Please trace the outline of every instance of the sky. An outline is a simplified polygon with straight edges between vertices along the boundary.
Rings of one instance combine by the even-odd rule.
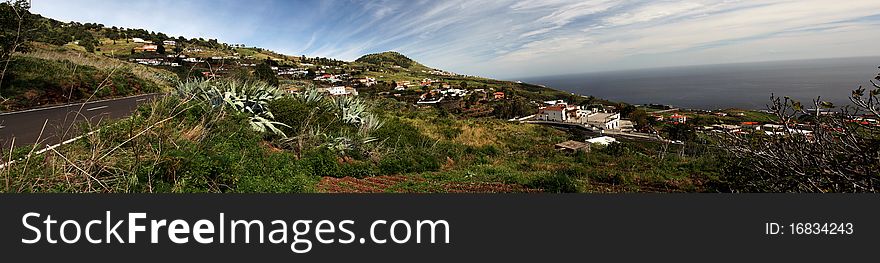
[[[130,0],[33,0],[31,11],[57,20],[100,23],[109,26],[146,29],[175,36],[215,38],[228,43],[262,47],[285,54],[327,57],[351,61],[365,54],[387,51],[397,51],[426,65],[458,73],[513,80],[528,77],[658,67],[838,57],[880,56],[880,4],[879,0],[717,0],[713,1],[691,0],[664,1],[660,0],[627,1],[589,0],[470,0],[382,0],[376,1],[342,0],[295,1],[249,0],[134,1]]]

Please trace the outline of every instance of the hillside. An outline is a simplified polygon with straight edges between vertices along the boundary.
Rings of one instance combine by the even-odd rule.
[[[167,91],[177,82],[177,76],[168,71],[104,57],[77,50],[68,46],[61,47],[42,43],[31,43],[30,52],[16,54],[10,63],[6,78],[1,89],[4,97],[8,99],[0,103],[0,111],[9,111],[62,103],[79,102],[90,98],[94,100],[106,98]]]

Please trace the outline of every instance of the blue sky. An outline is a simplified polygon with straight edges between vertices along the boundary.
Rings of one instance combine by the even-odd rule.
[[[880,55],[880,0],[750,0],[610,1],[606,0],[386,1],[331,0],[319,1],[222,0],[168,1],[33,0],[33,12],[64,21],[95,22],[107,25],[160,31],[175,36],[215,38],[227,43],[240,43],[267,48],[286,54],[329,57],[351,61],[364,54],[392,50],[403,53],[429,66],[464,74],[509,79],[537,76],[641,68],[779,60]]]

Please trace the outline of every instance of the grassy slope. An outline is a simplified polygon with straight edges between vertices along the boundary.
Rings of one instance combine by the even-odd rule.
[[[157,92],[169,89],[175,81],[175,75],[169,72],[100,56],[80,51],[76,46],[68,45],[61,47],[39,43],[33,43],[31,52],[16,55],[8,73],[8,81],[4,82],[3,95],[10,99],[2,104],[2,110],[16,110],[50,104],[78,101],[89,98],[93,92],[98,98],[125,96],[135,94]]]
[[[399,110],[398,117],[419,128],[421,132],[446,147],[462,147],[467,149],[464,154],[446,150],[441,146],[436,152],[445,152],[449,159],[440,170],[410,174],[441,181],[468,182],[500,182],[524,185],[556,192],[575,191],[579,192],[700,191],[707,190],[703,185],[717,174],[714,156],[701,154],[699,149],[682,149],[675,146],[664,151],[657,145],[626,143],[612,147],[597,147],[589,154],[567,154],[554,150],[553,145],[566,140],[579,138],[566,132],[542,126],[527,124],[516,124],[494,119],[454,119],[439,117],[432,109],[411,110]],[[567,179],[571,179],[574,187],[566,189]]]

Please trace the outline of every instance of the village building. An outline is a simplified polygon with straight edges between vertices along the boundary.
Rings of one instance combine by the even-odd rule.
[[[617,140],[615,138],[607,136],[602,136],[600,137],[593,138],[587,140],[588,143],[601,145],[606,146],[615,143],[617,143]]]
[[[146,44],[148,45],[142,45],[144,46],[134,48],[135,51],[146,52],[157,52],[159,46],[151,44]]]
[[[469,94],[468,90],[458,89],[435,89],[421,95],[419,100],[416,104],[436,104],[445,101],[457,101],[463,98]]]
[[[332,96],[357,96],[358,94],[357,90],[351,87],[341,86],[334,86],[336,87],[324,88],[319,88],[318,91],[327,93]]]
[[[354,81],[364,86],[369,87],[374,85],[378,83],[377,82],[375,78],[365,77],[367,78],[359,78]]]
[[[191,57],[183,59],[184,62],[197,63],[203,63],[204,61],[194,57]]]
[[[560,104],[566,104],[564,100],[552,100],[550,101],[543,101],[544,105],[550,106]]]
[[[620,113],[596,112],[591,112],[584,118],[580,119],[586,119],[582,122],[601,129],[615,130],[620,128]]]
[[[536,120],[570,123],[574,123],[588,125],[599,129],[616,130],[621,129],[620,113],[609,112],[601,108],[596,108],[588,110],[581,106],[577,106],[569,105],[561,100],[559,101],[546,101],[545,104],[553,104],[549,106],[541,107],[536,115]]]
[[[505,98],[505,94],[506,93],[498,91],[500,92],[496,92],[492,95],[494,95],[494,99],[499,100],[501,100]]]
[[[342,81],[342,80],[331,74],[324,74],[322,75],[317,77],[312,80],[318,81],[322,81],[332,83],[336,83]]]
[[[136,43],[147,44],[152,44],[152,41],[147,41],[141,38],[132,38],[132,42]]]
[[[791,134],[794,135],[800,135],[811,136],[813,132],[809,130],[799,129],[788,127],[784,125],[776,124],[764,124],[756,129],[762,131],[767,135],[774,136],[783,136]]]
[[[164,42],[163,40],[163,45],[170,46],[176,46],[176,41],[172,40],[165,40]]]
[[[556,105],[540,108],[538,113],[536,117],[539,120],[559,122],[565,122],[568,120],[567,107],[566,105]]]
[[[742,126],[738,125],[724,124],[715,124],[717,125],[713,125],[710,127],[714,130],[722,131],[730,133],[738,133],[742,130]]]
[[[677,113],[670,116],[669,119],[670,122],[679,123],[686,123],[687,121],[687,116],[678,114]]]

